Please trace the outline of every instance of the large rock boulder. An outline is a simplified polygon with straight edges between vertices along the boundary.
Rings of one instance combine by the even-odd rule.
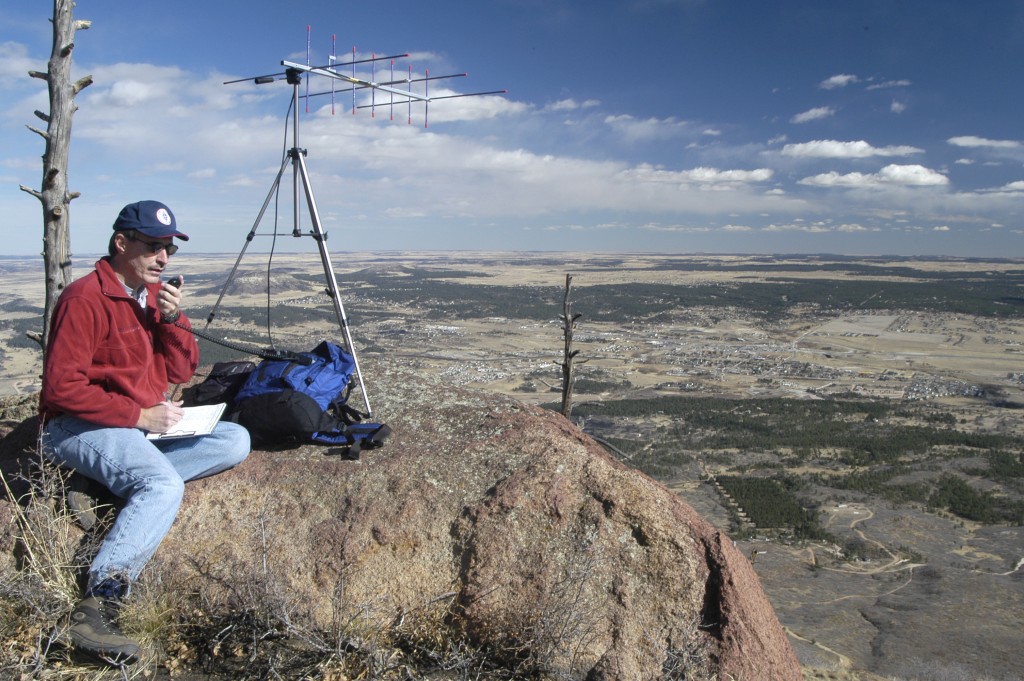
[[[264,576],[326,631],[346,615],[388,622],[437,600],[450,603],[448,621],[476,643],[497,651],[518,651],[555,677],[571,679],[655,679],[676,672],[673,678],[802,679],[800,666],[750,564],[731,542],[664,486],[608,456],[601,446],[557,414],[495,395],[461,389],[395,367],[373,364],[366,373],[375,418],[387,422],[395,432],[385,446],[351,461],[318,446],[255,452],[234,471],[188,485],[179,517],[149,570],[156,574],[193,575],[229,583],[245,572]]]
[[[395,434],[382,449],[365,453],[359,461],[343,460],[315,447],[256,453],[234,472],[189,486],[184,510],[161,551],[162,558],[203,556],[201,562],[252,560],[251,529],[258,520],[263,557],[326,625],[335,614],[338,586],[343,583],[346,603],[391,617],[453,592],[461,625],[479,642],[496,648],[525,646],[553,672],[567,678],[645,679],[688,661],[724,678],[801,679],[800,667],[747,559],[723,536],[664,486],[607,456],[603,448],[557,414],[494,395],[459,389],[393,367],[373,366],[368,391],[376,417],[392,426]]]

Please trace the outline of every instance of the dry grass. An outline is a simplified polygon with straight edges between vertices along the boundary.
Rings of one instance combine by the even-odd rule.
[[[76,655],[67,645],[67,616],[80,598],[81,582],[98,541],[96,534],[84,533],[75,526],[73,519],[63,502],[67,473],[39,456],[26,479],[12,482],[0,474],[6,498],[13,499],[15,555],[14,569],[0,572],[0,638],[4,641],[0,656],[0,677],[19,679],[92,679],[139,678],[148,666],[98,668]],[[27,492],[17,497],[12,487],[25,487]],[[134,618],[126,617],[127,622],[134,623]],[[132,627],[125,627],[133,634]]]

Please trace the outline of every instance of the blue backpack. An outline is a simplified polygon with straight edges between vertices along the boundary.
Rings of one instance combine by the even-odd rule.
[[[346,403],[354,385],[355,359],[339,346],[323,340],[312,351],[293,354],[285,358],[264,359],[250,372],[230,405],[226,418],[247,427],[255,445],[278,445],[305,442],[343,447],[350,457],[357,457],[361,450],[380,446],[391,431],[385,424],[361,422],[367,415]]]

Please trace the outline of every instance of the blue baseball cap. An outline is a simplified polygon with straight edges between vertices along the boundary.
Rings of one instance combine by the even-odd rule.
[[[182,240],[186,241],[190,238],[177,230],[176,221],[173,214],[167,206],[161,202],[150,200],[145,200],[126,205],[119,214],[113,225],[114,231],[135,230],[149,237],[156,238],[177,237]]]

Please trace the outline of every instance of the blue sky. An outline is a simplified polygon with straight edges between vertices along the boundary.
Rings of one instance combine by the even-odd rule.
[[[541,0],[341,2],[194,1],[113,3],[79,0],[74,16],[93,23],[76,37],[75,74],[95,80],[75,101],[70,188],[83,194],[72,203],[72,248],[77,255],[103,251],[115,213],[127,202],[150,198],[170,204],[194,252],[239,252],[282,163],[291,87],[284,82],[222,84],[227,80],[280,72],[282,59],[306,63],[308,25],[311,63],[328,64],[333,38],[338,60],[410,53],[396,63],[397,75],[468,73],[466,78],[431,81],[430,96],[507,89],[507,95],[441,100],[413,108],[410,126],[407,107],[351,110],[351,94],[325,95],[300,103],[300,139],[331,252],[373,250],[523,250],[694,253],[820,253],[1024,257],[1024,76],[1024,3],[1017,0],[777,0]],[[43,141],[25,127],[41,125],[33,110],[49,111],[44,81],[27,77],[29,69],[45,70],[50,51],[50,2],[6,2],[0,17],[0,233],[6,254],[36,254],[42,247],[40,204],[17,185],[39,186]],[[275,204],[281,231],[291,231],[291,169],[251,249],[268,250]],[[278,239],[279,250],[313,250],[311,239]],[[391,79],[386,60],[375,73],[361,65],[356,76],[379,81]],[[308,76],[310,92],[330,91],[329,80]]]

